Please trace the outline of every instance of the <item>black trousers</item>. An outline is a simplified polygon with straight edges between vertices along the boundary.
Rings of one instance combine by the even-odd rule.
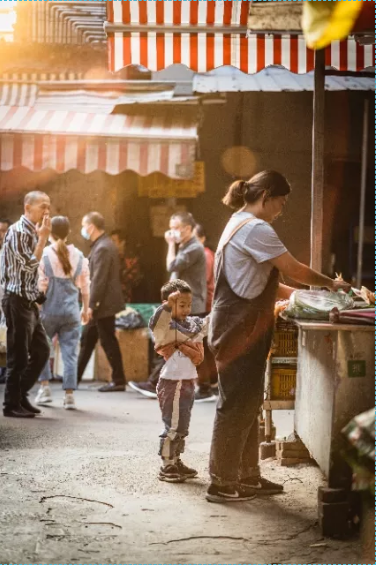
[[[45,331],[40,320],[38,306],[15,294],[8,293],[3,299],[2,304],[7,326],[7,360],[6,381],[4,401],[4,407],[13,408],[19,406],[22,397],[25,397],[36,382],[50,355],[50,350]]]
[[[115,334],[115,316],[98,319],[94,319],[85,326],[81,338],[81,345],[78,363],[78,382],[80,382],[84,372],[99,339],[110,365],[112,369],[112,381],[117,385],[126,385],[126,380],[123,368],[121,353],[118,341]]]

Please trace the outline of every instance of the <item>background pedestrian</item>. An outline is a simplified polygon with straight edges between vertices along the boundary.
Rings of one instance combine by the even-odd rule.
[[[91,212],[82,219],[82,236],[91,243],[91,251],[89,257],[90,278],[91,282],[89,308],[88,312],[89,322],[83,329],[78,364],[78,381],[79,383],[99,338],[112,370],[112,381],[99,389],[100,392],[124,391],[126,386],[126,379],[124,373],[121,352],[115,332],[115,315],[124,309],[124,303],[119,273],[119,255],[116,247],[105,231],[105,222],[103,216],[97,212]]]
[[[59,341],[64,366],[63,381],[63,390],[65,390],[64,407],[68,409],[75,409],[75,404],[73,392],[77,387],[77,376],[78,348],[80,337],[80,322],[88,323],[89,297],[90,285],[88,261],[74,245],[67,245],[67,240],[70,230],[70,224],[67,217],[57,216],[51,219],[52,229],[50,237],[51,245],[44,251],[39,268],[39,288],[46,296],[46,300],[41,309],[41,319],[47,334],[51,341],[56,335]],[[48,360],[39,378],[41,385],[36,398],[36,404],[41,405],[51,402],[52,398],[49,382],[52,378],[51,365]],[[83,305],[80,317],[79,298],[79,291],[81,291]]]
[[[19,221],[9,228],[4,239],[0,265],[1,281],[4,292],[2,304],[7,326],[7,366],[3,416],[19,418],[30,418],[41,411],[30,404],[28,398],[28,393],[35,383],[49,358],[50,350],[45,331],[40,320],[38,305],[42,300],[38,285],[38,267],[51,230],[50,209],[50,200],[47,194],[34,190],[26,195],[24,201],[24,212]]]

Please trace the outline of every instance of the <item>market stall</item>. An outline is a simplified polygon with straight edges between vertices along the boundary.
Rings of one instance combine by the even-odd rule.
[[[326,477],[331,488],[339,488],[347,486],[348,475],[344,476],[344,463],[339,458],[339,444],[342,430],[356,415],[374,407],[375,368],[374,349],[374,326],[367,325],[335,324],[320,321],[296,320],[299,331],[298,342],[298,359],[295,407],[295,430]]]

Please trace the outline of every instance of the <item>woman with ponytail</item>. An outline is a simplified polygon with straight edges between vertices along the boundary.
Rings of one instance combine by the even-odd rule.
[[[235,211],[222,235],[216,255],[215,288],[209,333],[209,346],[214,354],[219,378],[219,395],[211,447],[210,464],[211,484],[207,492],[207,499],[212,502],[231,502],[249,500],[258,495],[280,493],[284,488],[261,476],[259,467],[258,414],[263,400],[265,365],[270,348],[274,323],[274,307],[277,298],[287,299],[294,289],[279,283],[279,273],[301,284],[324,287],[334,291],[351,287],[347,283],[334,281],[300,263],[288,252],[271,225],[282,212],[291,190],[290,185],[283,175],[274,171],[262,171],[248,181],[237,181],[230,188],[223,202]]]
[[[50,237],[50,246],[44,251],[39,270],[39,289],[46,294],[46,300],[41,309],[41,318],[47,334],[51,340],[57,334],[64,364],[63,387],[65,391],[64,408],[69,409],[75,409],[75,405],[73,393],[77,386],[78,347],[80,336],[80,322],[88,323],[89,296],[90,286],[88,261],[77,248],[66,243],[70,230],[70,226],[68,218],[62,216],[52,218],[52,229]],[[52,379],[50,364],[47,363],[39,379],[41,386],[36,398],[36,404],[41,405],[52,402],[52,397],[48,382]],[[83,306],[80,320],[79,297],[80,290]]]

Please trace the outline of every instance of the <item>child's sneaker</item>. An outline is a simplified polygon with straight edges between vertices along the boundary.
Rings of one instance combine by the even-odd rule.
[[[183,463],[180,458],[176,461],[176,466],[181,476],[182,476],[186,479],[190,479],[195,478],[197,477],[198,473],[195,469],[191,468],[190,468]]]
[[[174,483],[180,483],[185,481],[187,477],[183,476],[179,471],[177,466],[172,464],[164,467],[161,467],[159,475],[159,480],[162,481]]]
[[[49,386],[41,386],[39,390],[35,399],[35,403],[38,405],[42,405],[53,402],[52,401],[52,396],[51,391]]]

